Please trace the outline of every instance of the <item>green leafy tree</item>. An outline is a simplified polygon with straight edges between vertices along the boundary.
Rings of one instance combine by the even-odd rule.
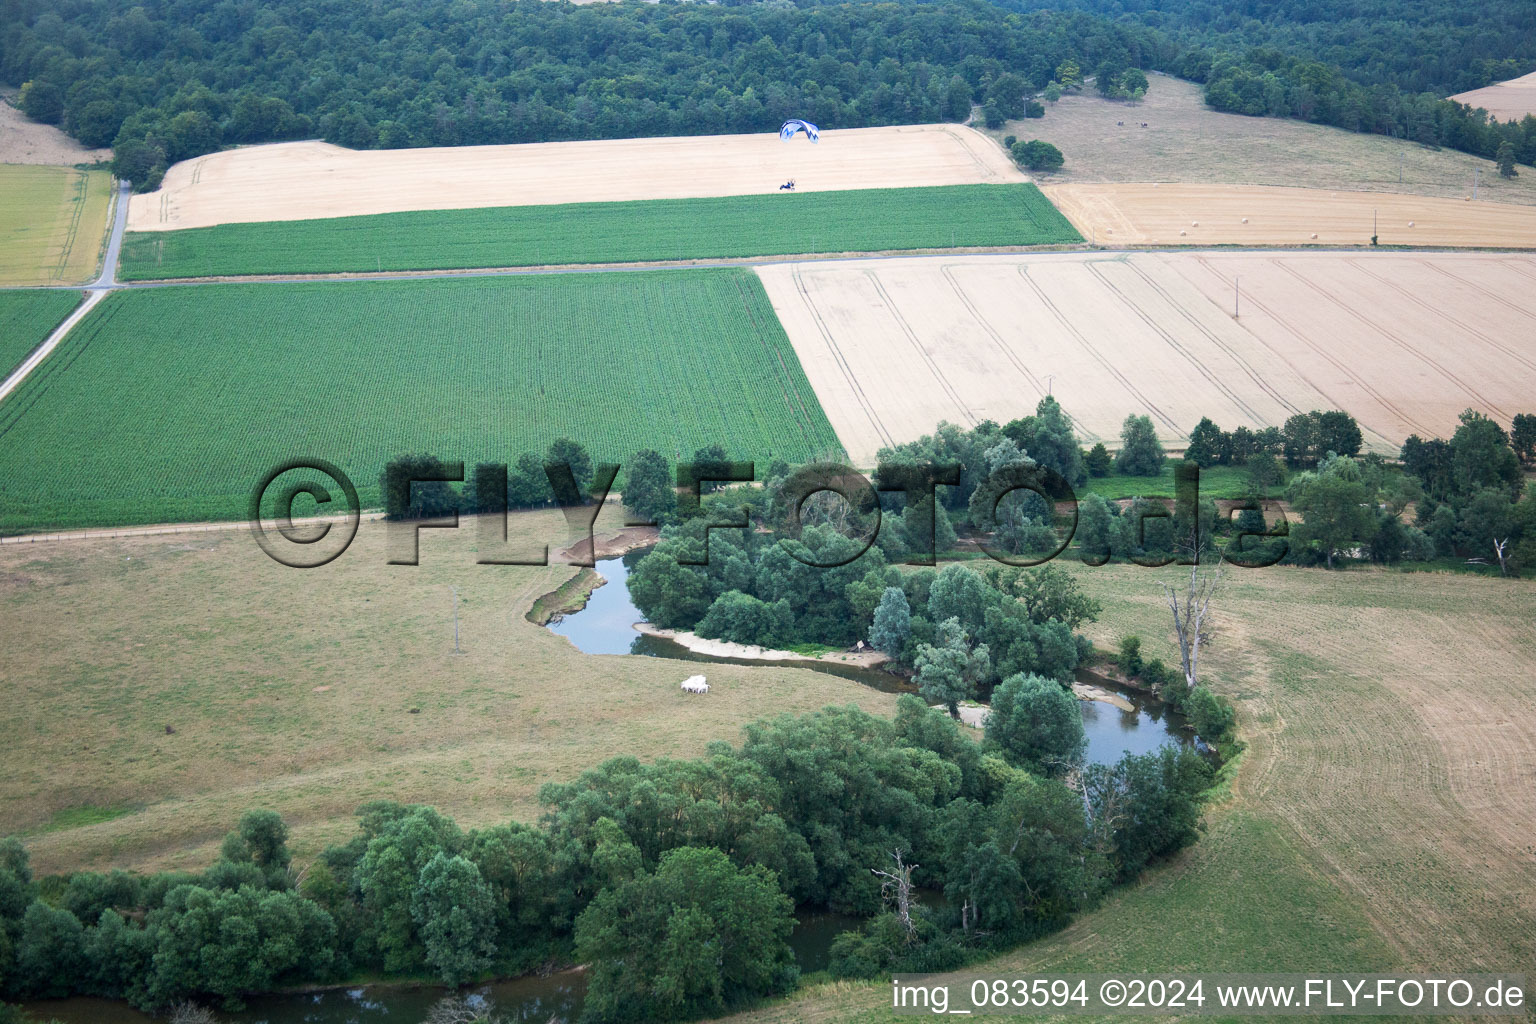
[[[1203,417],[1191,433],[1185,454],[1185,458],[1196,463],[1202,468],[1208,468],[1219,461],[1222,439],[1222,431],[1207,417]]]
[[[1467,495],[1486,487],[1503,487],[1513,492],[1521,480],[1519,461],[1509,443],[1509,437],[1495,421],[1468,408],[1459,416],[1460,424],[1450,440],[1450,468],[1452,483],[1458,494]]]
[[[1317,471],[1299,474],[1292,482],[1289,491],[1292,507],[1304,520],[1290,533],[1296,544],[1316,549],[1323,556],[1328,568],[1333,568],[1335,556],[1368,540],[1375,532],[1377,525],[1373,507],[1370,503],[1372,495],[1362,479],[1358,466],[1351,458],[1337,458]]]
[[[920,645],[914,662],[919,693],[927,702],[945,705],[952,717],[958,717],[960,702],[974,696],[978,683],[987,677],[991,670],[990,651],[985,644],[973,646],[967,633],[956,617],[950,617],[939,625],[938,643]]]
[[[546,453],[546,462],[554,464],[565,464],[569,465],[579,493],[585,495],[590,489],[593,478],[593,463],[590,455],[583,445],[567,437],[561,437],[550,443]]]
[[[945,119],[954,122],[964,122],[971,114],[973,95],[970,85],[960,75],[953,75],[950,79],[945,95]]]
[[[1516,154],[1514,145],[1507,139],[1499,143],[1494,159],[1500,176],[1511,180],[1519,175],[1516,169]]]
[[[1092,565],[1101,565],[1109,560],[1113,552],[1113,518],[1107,501],[1100,495],[1091,493],[1080,503],[1078,523],[1075,538],[1085,563]]]
[[[493,894],[474,863],[461,856],[438,852],[422,869],[412,893],[411,913],[424,944],[426,961],[445,985],[456,987],[472,980],[493,965],[496,949],[496,906]]]
[[[1522,463],[1536,462],[1536,415],[1523,413],[1513,416],[1510,438],[1510,445]]]
[[[1080,762],[1087,745],[1077,699],[1057,681],[1036,675],[1020,673],[1005,679],[994,691],[985,729],[988,744],[997,748],[1012,763],[1048,775],[1058,775]]]
[[[1059,148],[1050,143],[1038,139],[1022,142],[1016,142],[1012,148],[1011,153],[1016,162],[1032,171],[1047,172],[1059,170],[1064,164],[1064,158]]]
[[[652,449],[642,449],[633,456],[626,468],[627,474],[622,500],[634,515],[636,521],[662,523],[668,522],[675,518],[677,510],[675,483],[671,467],[659,452]]]
[[[1249,457],[1247,461],[1247,485],[1252,495],[1260,500],[1264,500],[1271,489],[1284,481],[1284,467],[1274,455],[1266,452],[1258,452]]]
[[[1086,469],[1091,477],[1100,478],[1108,476],[1113,470],[1113,459],[1108,450],[1102,442],[1096,442],[1084,458]]]
[[[249,862],[269,872],[286,872],[292,858],[286,844],[290,831],[281,816],[271,810],[250,810],[243,814],[235,831],[227,835],[222,847],[222,856],[227,860],[238,863]]]
[[[908,601],[900,586],[888,586],[884,590],[878,607],[875,612],[869,638],[870,646],[892,657],[899,657],[911,632],[911,615]]]
[[[599,893],[576,921],[576,955],[592,969],[584,1016],[596,1022],[662,1020],[721,1014],[735,1004],[790,990],[798,974],[787,940],[794,923],[792,902],[780,892],[774,874],[761,866],[739,869],[721,850],[683,846],[664,855],[655,871]]]
[[[1033,434],[1028,445],[1021,445],[1035,462],[1058,473],[1073,487],[1079,487],[1086,483],[1088,476],[1081,449],[1069,418],[1053,395],[1046,395],[1037,405],[1033,423]]]
[[[1116,471],[1122,474],[1136,476],[1156,476],[1161,475],[1166,455],[1149,416],[1131,414],[1126,417],[1121,430],[1122,445],[1115,458]]]
[[[36,900],[26,910],[14,952],[16,983],[23,994],[35,997],[51,998],[68,996],[78,990],[86,965],[83,928],[78,919],[68,911],[55,908]]]

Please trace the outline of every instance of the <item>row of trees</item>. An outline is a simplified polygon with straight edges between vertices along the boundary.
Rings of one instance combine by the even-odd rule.
[[[194,995],[236,1007],[245,995],[290,985],[343,979],[362,971],[435,976],[450,985],[572,958],[592,967],[584,1020],[669,1020],[714,1013],[793,987],[799,974],[786,942],[797,903],[873,916],[869,936],[902,933],[893,947],[849,939],[838,962],[846,974],[888,969],[896,961],[956,965],[980,952],[1060,925],[1154,861],[1194,841],[1210,768],[1187,750],[1086,768],[1081,764],[1081,725],[1069,694],[1053,681],[1020,675],[1003,685],[1013,704],[979,747],[951,719],[906,695],[893,722],[850,707],[754,722],[739,749],[717,742],[697,761],[612,759],[571,782],[545,786],[541,821],[466,831],[430,807],[378,802],[360,808],[357,836],[295,872],[282,819],[265,810],[246,813],[209,871],[137,876],[118,871],[34,879],[19,841],[0,841],[0,993],[19,999],[89,993],[159,1008]],[[891,867],[894,856],[907,859],[906,881],[950,893],[953,910],[916,912],[895,902],[874,872]],[[1038,722],[1048,719],[1079,730],[1053,737]]]

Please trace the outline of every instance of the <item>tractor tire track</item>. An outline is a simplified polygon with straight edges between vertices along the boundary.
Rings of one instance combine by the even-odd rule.
[[[1349,265],[1354,266],[1362,273],[1376,280],[1399,294],[1413,304],[1427,311],[1432,315],[1452,324],[1470,336],[1479,340],[1529,369],[1536,370],[1536,363],[1528,359],[1519,352],[1508,347],[1474,327],[1458,319],[1447,312],[1425,301],[1406,288],[1374,272],[1363,265],[1363,260],[1351,259],[1346,261]]]
[[[1347,380],[1376,400],[1383,408],[1392,412],[1402,421],[1433,437],[1434,433],[1362,379],[1348,367],[1312,341],[1302,332],[1268,306],[1250,295],[1246,300],[1248,304],[1266,314],[1276,325],[1335,368]],[[1331,402],[1337,408],[1343,408],[1343,404],[1307,375],[1279,349],[1253,334],[1256,339],[1297,373],[1298,377]],[[1203,255],[1196,255],[1195,260],[1212,275],[1225,284],[1233,283]],[[1362,429],[1370,432],[1385,444],[1394,445],[1398,444],[1373,428],[1362,424]]]
[[[801,269],[795,266],[791,275],[801,298],[816,324],[835,361],[841,370],[849,386],[877,434],[885,442],[884,447],[895,447],[895,441],[880,419],[843,352],[834,340],[832,333],[806,287]]]
[[[1141,393],[1086,337],[1082,332],[1078,330],[1047,295],[1042,287],[1029,275],[1027,266],[1022,263],[1016,266],[1017,271],[1042,304],[1046,306],[1057,320],[1078,343],[1086,351],[1145,408],[1152,413],[1177,435],[1184,436],[1177,424],[1162,410]]]
[[[1168,345],[1176,351],[1204,378],[1238,407],[1257,425],[1264,425],[1264,419],[1177,340],[1173,334],[1165,329],[1105,274],[1100,261],[1086,261],[1085,265],[1094,278],[1120,299],[1121,303],[1132,312]]]
[[[1347,315],[1404,351],[1432,367],[1446,379],[1453,382],[1471,398],[1496,412],[1507,420],[1510,414],[1491,402],[1446,367],[1395,334],[1377,325],[1351,307],[1326,286],[1308,279],[1289,265],[1287,261],[1279,260],[1274,264],[1284,272],[1322,296]]]
[[[1423,265],[1465,287],[1475,291],[1497,304],[1529,319],[1536,319],[1536,313],[1511,301],[1503,295],[1476,282],[1462,277],[1432,262],[1427,262]],[[1506,266],[1526,276],[1517,263],[1510,261],[1499,261],[1501,265]]]
[[[1297,415],[1303,411],[1293,404],[1261,374],[1257,372],[1235,348],[1224,341],[1189,312],[1182,303],[1175,299],[1162,284],[1145,271],[1139,263],[1133,259],[1125,261],[1125,265],[1137,274],[1174,309],[1213,344],[1227,354],[1244,372],[1257,387],[1282,407]]]
[[[931,373],[973,428],[979,420],[944,375],[941,369],[924,347],[914,331],[889,296],[874,271],[865,270],[864,275],[874,288],[880,299],[903,332],[914,349],[929,368]]]

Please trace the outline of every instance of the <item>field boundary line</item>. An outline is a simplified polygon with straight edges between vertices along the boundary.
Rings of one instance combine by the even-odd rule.
[[[1257,424],[1264,424],[1264,419],[1180,343],[1171,332],[1167,331],[1122,289],[1107,276],[1102,266],[1102,261],[1084,261],[1087,267],[1094,278],[1098,280],[1116,296],[1141,320],[1187,361],[1202,376],[1215,386],[1218,391],[1225,395]]]
[[[760,344],[766,355],[777,362],[783,375],[781,391],[791,416],[795,418],[809,449],[815,447],[816,439],[811,436],[811,418],[785,362],[782,351],[775,345],[770,345],[758,316],[752,305],[752,296],[742,279],[742,275],[733,275],[745,311]]]
[[[1302,411],[1287,399],[1247,362],[1244,357],[1191,313],[1169,293],[1165,286],[1149,274],[1135,259],[1125,260],[1125,265],[1137,274],[1174,309],[1209,340],[1237,363],[1254,383],[1280,405],[1296,415]],[[1239,323],[1238,328],[1251,337],[1251,333]],[[1202,294],[1198,297],[1210,304],[1210,299]]]
[[[978,421],[976,416],[943,374],[941,369],[925,348],[880,281],[876,272],[865,268],[863,273],[873,286],[877,294],[922,360],[928,365],[933,375],[945,391],[953,400],[973,427]]]
[[[1367,383],[1357,374],[1308,338],[1288,321],[1250,293],[1246,300],[1248,304],[1269,316],[1272,322],[1334,367],[1346,380],[1372,397],[1385,409],[1397,415],[1403,421],[1433,436],[1430,430]],[[1330,393],[1310,378],[1279,349],[1265,341],[1257,333],[1250,331],[1250,335],[1264,347],[1292,368],[1302,380],[1337,408],[1343,408],[1344,404],[1333,398]],[[1205,254],[1198,254],[1195,261],[1225,285],[1233,283],[1221,271],[1211,264]],[[1362,429],[1373,434],[1384,443],[1396,447],[1392,441],[1373,427],[1361,423]],[[1265,262],[1275,262],[1273,256]]]
[[[1077,328],[1062,312],[1041,286],[1028,272],[1028,268],[1020,263],[1016,269],[1021,278],[1063,327],[1116,380],[1145,408],[1177,434],[1184,436],[1177,425],[1157,406],[1148,400]]]
[[[1349,316],[1409,354],[1413,355],[1454,383],[1470,397],[1508,419],[1509,414],[1475,390],[1458,376],[1440,363],[1390,331],[1376,324],[1341,300],[1333,290],[1307,278],[1283,260],[1275,260],[1275,266],[1313,290]]]
[[[18,388],[47,356],[52,353],[70,332],[108,293],[103,290],[94,290],[87,293],[84,299],[29,355],[0,385],[0,403]]]
[[[1536,364],[1515,350],[1508,348],[1478,329],[1449,314],[1445,311],[1424,301],[1408,289],[1370,270],[1359,259],[1348,259],[1346,263],[1403,296],[1410,302],[1437,317],[1450,323],[1531,370],[1536,370]]]
[[[793,266],[791,276],[806,308],[815,322],[835,361],[842,370],[851,390],[879,436],[884,438],[887,447],[894,447],[896,443],[875,411],[840,347],[836,344],[831,332],[808,290],[798,266]]]

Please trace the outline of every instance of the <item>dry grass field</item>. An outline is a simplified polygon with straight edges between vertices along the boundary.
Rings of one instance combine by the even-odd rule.
[[[1085,237],[1102,245],[1279,245],[1368,246],[1374,232],[1383,246],[1536,248],[1536,207],[1376,192],[1336,191],[1269,186],[1144,183],[1121,184],[1061,184],[1044,186],[1043,191]]]
[[[992,135],[1013,134],[1023,139],[1039,138],[1059,146],[1067,160],[1064,169],[1047,177],[1050,182],[1174,182],[1273,185],[1333,190],[1360,190],[1455,198],[1470,194],[1475,170],[1480,173],[1479,197],[1505,203],[1536,205],[1536,175],[1525,173],[1513,180],[1499,179],[1490,161],[1448,149],[1433,149],[1399,139],[1295,121],[1218,112],[1205,106],[1200,85],[1153,73],[1149,92],[1140,104],[1106,100],[1089,91],[1048,104],[1044,119],[1011,122]]]
[[[1203,415],[1226,427],[1280,425],[1298,410],[1342,408],[1359,418],[1368,447],[1391,452],[1409,433],[1446,437],[1469,405],[1508,423],[1535,395],[1536,259],[1523,256],[1365,253],[1144,253],[971,256],[763,267],[759,273],[828,417],[856,464],[871,465],[879,447],[916,438],[944,419],[967,426],[988,418],[1001,422],[1029,413],[1048,388],[1074,416],[1084,442],[1115,443],[1126,414],[1148,414],[1164,440],[1178,447]],[[1233,318],[1234,282],[1241,288],[1240,318]]]
[[[0,163],[59,165],[91,164],[112,159],[111,149],[88,149],[54,126],[33,122],[11,104],[13,96],[7,95],[0,99]]]
[[[1215,604],[1217,637],[1204,658],[1208,680],[1238,704],[1241,730],[1250,744],[1224,802],[1208,813],[1210,830],[1198,845],[1061,933],[981,965],[980,970],[1004,972],[1175,971],[1536,971],[1536,638],[1528,626],[1536,615],[1536,588],[1529,582],[1459,575],[1271,569],[1230,574]],[[1127,632],[1137,632],[1160,658],[1174,655],[1156,571],[1124,566],[1080,571],[1080,580],[1106,607],[1094,638],[1105,647]],[[756,1022],[887,1020],[889,983],[813,987],[795,1000],[735,1019]]]
[[[386,565],[383,523],[365,521],[348,552],[322,570],[294,571],[269,560],[246,531],[0,546],[0,619],[5,622],[0,684],[9,709],[0,719],[0,823],[24,834],[36,867],[46,872],[111,865],[145,868],[204,865],[244,808],[270,806],[293,821],[298,849],[309,855],[352,832],[354,807],[373,798],[431,802],[469,825],[536,816],[535,793],[544,782],[568,779],[611,755],[696,756],[715,738],[738,742],[742,724],[766,713],[853,702],[889,712],[895,698],[830,675],[789,668],[711,668],[709,699],[684,702],[677,685],[698,666],[649,658],[588,656],[523,617],[534,600],[574,574],[576,569],[475,565],[473,524],[456,533],[425,532],[419,567]],[[562,516],[552,512],[514,515],[514,530],[558,549],[568,540]],[[454,655],[452,585],[459,587],[462,655]],[[603,514],[616,525],[623,514],[614,507]]]
[[[109,173],[43,165],[0,164],[0,286],[18,286],[83,283],[96,275],[105,237],[112,189]]]
[[[1455,95],[1449,99],[1474,107],[1485,109],[1495,118],[1501,121],[1519,120],[1530,114],[1536,114],[1536,71],[1524,76]]]
[[[817,145],[800,138],[786,144],[774,132],[740,135],[563,142],[500,146],[354,151],[319,142],[280,143],[214,153],[172,166],[159,190],[132,198],[128,227],[132,231],[166,230],[229,223],[295,220],[409,211],[774,193],[782,182],[795,178],[798,192],[1028,181],[997,144],[978,132],[952,124],[825,131]]]

